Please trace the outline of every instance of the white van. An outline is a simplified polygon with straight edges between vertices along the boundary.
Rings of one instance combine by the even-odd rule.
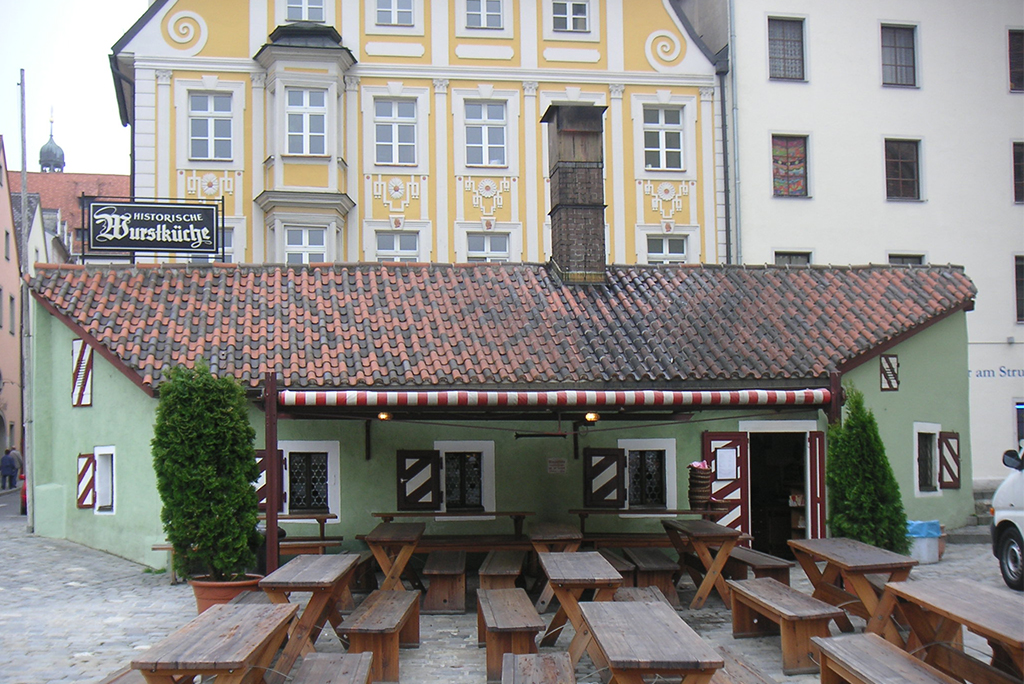
[[[1001,573],[1005,583],[1011,588],[1019,591],[1024,589],[1024,571],[1022,571],[1022,532],[1024,528],[1024,460],[1018,451],[1009,450],[1003,453],[1003,464],[1012,470],[993,495],[991,511],[993,516],[991,527],[992,548],[994,554],[999,560]]]

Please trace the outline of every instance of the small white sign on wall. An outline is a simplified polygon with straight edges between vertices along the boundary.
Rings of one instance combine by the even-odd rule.
[[[564,475],[567,470],[567,462],[565,458],[549,457],[547,460],[547,473],[551,475]]]
[[[737,478],[737,450],[734,448],[721,448],[715,452],[717,468],[716,469],[716,479],[724,480]]]

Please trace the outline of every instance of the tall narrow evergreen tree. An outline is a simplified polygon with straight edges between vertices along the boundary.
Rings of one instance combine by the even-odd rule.
[[[204,364],[200,363],[194,368],[174,367],[160,386],[152,452],[158,490],[163,504],[161,517],[169,542],[173,545],[175,570],[187,578],[202,574],[212,581],[237,580],[256,564],[255,550],[259,543],[257,498],[253,484],[258,476],[254,447],[255,431],[250,423],[244,388],[232,377],[215,378]]]
[[[846,416],[842,422],[831,425],[828,432],[828,449],[826,476],[829,500],[828,522],[832,536],[851,538],[899,553],[908,553],[907,520],[898,485],[887,457],[873,413],[865,407],[863,394],[852,387],[847,389]]]

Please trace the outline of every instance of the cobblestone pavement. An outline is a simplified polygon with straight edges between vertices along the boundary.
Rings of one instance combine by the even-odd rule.
[[[188,585],[170,585],[167,574],[154,573],[135,563],[65,541],[36,537],[25,532],[25,517],[0,519],[0,647],[4,664],[0,671],[0,682],[13,684],[94,683],[127,664],[133,657],[195,616],[194,598]],[[477,647],[475,614],[451,616],[421,616],[421,647],[401,652],[400,670],[403,684],[484,684],[485,650]],[[781,671],[781,654],[778,637],[733,640],[729,613],[715,594],[703,610],[682,609],[679,614],[709,642],[726,645],[778,682],[818,682],[817,675],[785,676]],[[913,577],[971,577],[1006,592],[1013,601],[1021,597],[1001,582],[996,561],[985,544],[949,545],[941,562],[915,568]],[[576,669],[579,683],[596,683],[602,681],[585,655]],[[343,647],[329,628],[316,643],[319,651],[340,652]],[[792,583],[797,589],[810,590],[806,577],[796,568]],[[555,646],[541,651],[566,649],[572,636],[568,629]],[[695,590],[687,580],[680,593],[683,604],[687,605]],[[967,647],[985,651],[985,641],[968,635]],[[0,496],[0,505],[18,505],[14,496]]]

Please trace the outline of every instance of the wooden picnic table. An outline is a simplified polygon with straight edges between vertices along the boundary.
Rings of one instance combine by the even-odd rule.
[[[682,562],[684,553],[693,551],[697,555],[706,572],[689,607],[694,610],[703,607],[712,589],[716,589],[726,606],[731,609],[731,602],[729,590],[722,575],[722,571],[734,547],[745,536],[739,530],[706,520],[663,520],[662,523]]]
[[[319,539],[325,540],[325,523],[329,520],[337,520],[339,515],[332,513],[310,513],[305,513],[287,514],[279,513],[277,517],[278,522],[317,521],[319,528]],[[259,515],[259,519],[266,520],[266,513],[262,511]]]
[[[1000,684],[1021,680],[1024,669],[1024,599],[1010,591],[1001,591],[969,579],[924,579],[887,583],[877,607],[867,624],[865,631],[883,635],[896,645],[916,655],[928,663],[952,675],[980,684]],[[962,627],[987,639],[993,653],[991,663],[985,663],[962,649]],[[910,629],[906,639],[895,629],[886,629],[901,611]]]
[[[710,681],[715,672],[724,665],[722,656],[685,623],[671,607],[662,602],[648,603],[629,601],[625,602],[581,603],[580,609],[585,624],[599,653],[599,667],[607,667],[611,677],[610,684],[643,684],[644,677],[653,676],[657,682],[679,676],[682,684],[704,684]]]
[[[902,581],[908,577],[911,570],[918,562],[912,558],[848,538],[822,538],[818,539],[791,539],[787,542],[814,588],[813,597],[842,608],[847,612],[868,620],[877,610],[879,594],[868,579],[868,575],[883,575],[887,581]],[[842,631],[850,633],[854,629],[848,617],[835,620]],[[817,564],[820,560],[825,562],[825,568],[820,571]]]
[[[529,536],[535,553],[560,552],[574,552],[578,550],[583,540],[582,532],[571,524],[551,522],[543,522],[532,526]],[[547,610],[554,595],[550,582],[546,582],[535,604],[537,611],[542,614]]]
[[[364,539],[386,576],[380,586],[382,590],[405,590],[401,582],[401,577],[407,566],[425,529],[425,523],[409,523],[381,522]]]
[[[217,677],[218,684],[260,683],[265,681],[263,674],[270,666],[298,610],[297,604],[245,605],[223,604],[213,606],[133,660],[130,668],[140,671],[149,684],[172,684],[180,678],[191,678],[197,675]]]
[[[617,515],[623,518],[676,517],[687,515],[699,516],[704,519],[712,519],[716,520],[725,515],[728,511],[724,510],[700,509],[623,509],[601,508],[587,508],[583,509],[570,509],[568,514],[580,516],[580,532],[586,536],[585,526],[587,518],[592,515]]]
[[[622,584],[622,577],[608,561],[599,552],[542,552],[537,556],[560,606],[539,643],[543,646],[554,645],[564,624],[569,621],[577,632],[569,647],[570,658],[574,666],[586,649],[593,659],[599,657],[599,653],[592,643],[581,615],[579,599],[583,592],[590,589],[595,591],[592,601],[612,601],[615,590]]]
[[[379,518],[384,522],[391,522],[397,518],[432,518],[437,521],[471,519],[482,519],[502,517],[508,517],[512,519],[514,528],[514,534],[516,538],[522,537],[525,518],[536,514],[529,511],[483,511],[460,510],[456,511],[411,511],[389,512],[373,512],[373,516]]]
[[[334,554],[318,556],[300,556],[293,559],[262,579],[259,584],[274,604],[287,604],[293,592],[310,592],[311,596],[299,619],[289,632],[289,639],[275,667],[275,673],[266,677],[268,684],[278,684],[284,680],[283,672],[288,672],[299,657],[315,652],[314,644],[328,619],[335,629],[343,622],[339,610],[347,594],[351,604],[350,583],[359,558],[358,554]]]

